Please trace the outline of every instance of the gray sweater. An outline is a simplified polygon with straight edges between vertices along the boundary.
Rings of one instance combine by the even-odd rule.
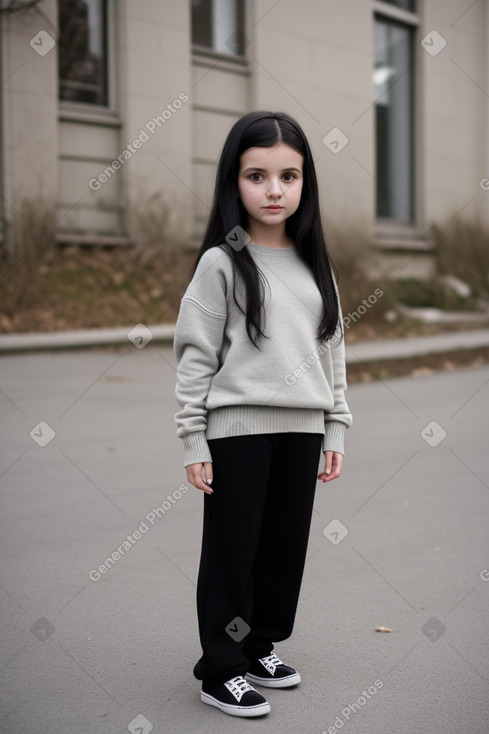
[[[324,433],[322,449],[344,453],[344,431],[353,422],[344,394],[346,390],[344,340],[336,335],[330,342],[317,340],[317,332],[323,310],[323,302],[311,271],[300,258],[294,246],[280,249],[247,243],[248,250],[266,279],[262,330],[269,338],[259,340],[260,350],[253,346],[246,331],[245,317],[234,303],[232,261],[225,245],[212,248],[204,253],[182,299],[174,336],[174,354],[178,363],[175,395],[181,410],[175,414],[177,433],[184,443],[184,465],[213,461],[207,440],[240,435],[288,432]],[[240,278],[236,285],[236,297],[245,311],[245,290]]]

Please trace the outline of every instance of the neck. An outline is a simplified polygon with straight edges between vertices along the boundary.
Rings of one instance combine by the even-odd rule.
[[[254,222],[248,224],[248,229],[251,239],[251,243],[257,244],[268,247],[283,248],[292,246],[293,242],[287,236],[285,230],[285,222],[272,226],[263,225],[258,222]]]

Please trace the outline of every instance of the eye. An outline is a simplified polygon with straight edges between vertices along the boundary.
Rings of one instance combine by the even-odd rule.
[[[283,174],[283,177],[286,182],[290,182],[294,180],[297,177],[291,172],[287,172]]]
[[[259,182],[260,178],[262,178],[262,174],[257,172],[250,174],[250,176],[248,178],[254,182]]]

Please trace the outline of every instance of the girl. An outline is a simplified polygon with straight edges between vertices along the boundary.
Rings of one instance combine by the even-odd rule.
[[[174,339],[174,352],[178,365],[175,395],[181,410],[174,416],[184,445],[184,464],[189,482],[204,493],[203,537],[197,588],[198,625],[203,654],[193,669],[195,677],[202,681],[201,700],[231,715],[249,717],[269,713],[269,703],[250,683],[273,688],[292,687],[301,681],[298,671],[282,662],[273,651],[275,642],[287,639],[292,633],[303,573],[317,478],[326,483],[338,477],[342,468],[344,431],[353,422],[344,395],[346,389],[344,348],[339,301],[321,225],[317,181],[310,148],[299,124],[287,114],[255,111],[235,122],[225,143],[218,168],[214,200],[207,229],[179,310]],[[324,470],[317,476],[321,448],[325,458]]]

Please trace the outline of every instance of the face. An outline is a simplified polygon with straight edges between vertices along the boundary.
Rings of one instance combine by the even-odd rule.
[[[241,156],[238,180],[238,191],[244,207],[249,216],[249,226],[253,231],[253,224],[268,225],[282,225],[299,208],[303,183],[303,156],[295,149],[283,142],[271,147],[256,147],[247,149]]]

